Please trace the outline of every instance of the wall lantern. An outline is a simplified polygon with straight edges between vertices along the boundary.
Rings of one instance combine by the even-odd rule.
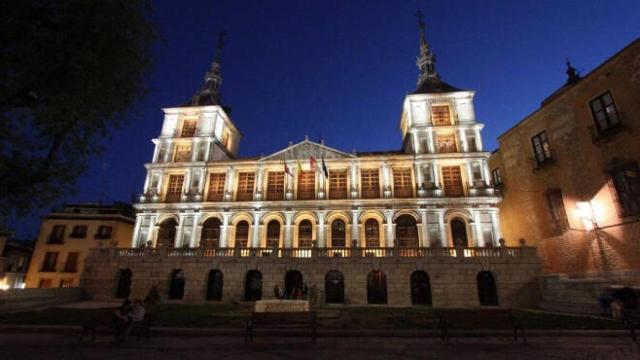
[[[598,227],[597,225],[597,221],[595,213],[593,206],[590,201],[581,201],[576,203],[577,207],[576,212],[579,218],[582,219],[584,225],[587,230],[591,230]]]

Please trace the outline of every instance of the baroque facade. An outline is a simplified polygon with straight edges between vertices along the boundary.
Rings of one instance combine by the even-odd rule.
[[[489,159],[495,182],[503,194],[503,200],[500,205],[504,233],[508,242],[523,238],[538,249],[546,273],[565,273],[573,278],[602,277],[623,285],[640,285],[640,172],[638,166],[640,159],[640,46],[638,39],[581,78],[568,63],[568,78],[566,83],[542,102],[541,107],[499,137],[499,148]]]
[[[268,156],[257,158],[237,157],[241,135],[220,102],[219,88],[221,83],[219,53],[205,77],[205,86],[187,103],[178,107],[166,108],[160,137],[153,139],[155,150],[151,162],[146,164],[147,174],[143,193],[136,207],[138,211],[132,247],[190,247],[209,246],[225,248],[239,246],[249,248],[342,248],[354,245],[363,248],[415,247],[497,246],[501,237],[498,209],[499,196],[494,192],[487,163],[490,154],[483,149],[481,134],[483,125],[476,120],[473,103],[474,92],[457,88],[442,81],[435,69],[435,58],[427,43],[421,26],[420,51],[417,63],[420,72],[417,90],[405,97],[399,123],[402,140],[401,151],[347,153],[307,139]]]

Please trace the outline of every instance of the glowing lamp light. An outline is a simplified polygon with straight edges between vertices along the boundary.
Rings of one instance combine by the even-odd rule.
[[[591,230],[595,227],[597,227],[596,218],[595,214],[594,209],[590,201],[585,201],[583,202],[577,202],[577,207],[576,212],[578,217],[582,220],[584,225],[587,230]]]

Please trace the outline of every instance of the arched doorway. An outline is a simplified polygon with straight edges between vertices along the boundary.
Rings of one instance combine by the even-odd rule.
[[[499,306],[496,284],[493,274],[489,271],[480,271],[477,276],[477,283],[478,293],[480,305],[487,306]]]
[[[216,269],[214,269],[209,272],[207,284],[206,300],[213,301],[222,301],[223,279],[223,275],[221,271]]]
[[[325,277],[325,303],[345,303],[344,290],[344,277],[341,272],[336,270],[332,270],[327,273]]]
[[[180,269],[174,269],[171,275],[171,278],[169,290],[169,294],[168,298],[171,300],[179,300],[183,299],[184,294],[185,280],[184,272]]]
[[[365,223],[365,235],[366,247],[380,247],[380,234],[379,224],[377,220],[373,219],[368,219]]]
[[[118,273],[118,281],[116,291],[116,298],[121,299],[125,299],[129,297],[130,293],[131,283],[132,277],[132,273],[130,269],[121,269]]]
[[[373,270],[368,274],[367,279],[367,298],[368,304],[387,304],[387,292],[386,275],[381,271],[377,270]]]
[[[246,275],[244,301],[256,301],[261,299],[262,291],[262,275],[260,271],[256,270],[249,270]]]
[[[341,247],[341,248],[345,247],[346,237],[346,226],[344,221],[340,219],[337,219],[332,222],[331,229],[331,247]]]
[[[281,227],[279,222],[275,220],[271,220],[267,225],[267,233],[266,246],[269,248],[277,247],[279,246],[280,234],[280,227]]]
[[[163,221],[159,226],[158,234],[157,238],[156,247],[159,248],[163,248],[174,247],[176,235],[176,231],[178,224],[176,220],[172,218]]]
[[[216,248],[220,247],[220,233],[222,222],[217,218],[213,217],[208,219],[203,223],[202,227],[201,246]]]
[[[298,248],[312,247],[312,237],[313,231],[311,222],[308,220],[302,220],[298,226]]]
[[[247,221],[242,220],[236,224],[235,239],[236,244],[240,244],[241,247],[246,248],[248,244],[249,230],[249,225]]]
[[[285,293],[284,291],[285,298],[291,298],[294,291],[298,292],[303,290],[303,276],[299,271],[295,270],[289,270],[285,275]]]
[[[396,221],[396,237],[399,247],[418,247],[419,243],[418,232],[416,220],[410,215],[401,215]]]
[[[424,271],[415,271],[411,276],[410,280],[411,292],[411,300],[413,305],[425,305],[432,306],[432,300],[430,284],[430,280],[428,274]]]
[[[453,218],[450,223],[453,245],[456,247],[469,247],[465,221],[460,218]]]

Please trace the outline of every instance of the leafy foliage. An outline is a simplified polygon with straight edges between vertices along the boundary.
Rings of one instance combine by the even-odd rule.
[[[109,130],[123,126],[126,114],[143,97],[147,90],[146,79],[152,64],[152,48],[157,36],[150,18],[152,11],[149,0],[118,0],[96,1],[77,0],[57,1],[50,0],[14,1],[0,0],[3,14],[0,18],[0,224],[10,215],[25,215],[32,209],[46,206],[75,188],[76,179],[86,171],[90,158],[101,153]]]

